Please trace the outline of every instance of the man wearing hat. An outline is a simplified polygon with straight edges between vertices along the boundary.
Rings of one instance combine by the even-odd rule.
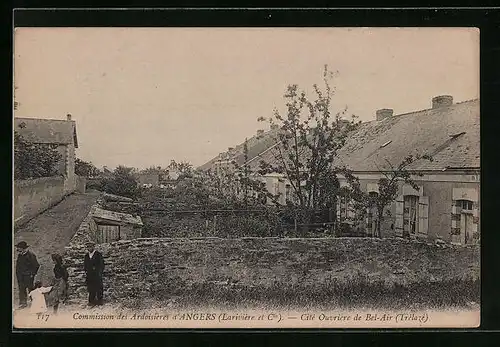
[[[40,266],[35,255],[28,250],[29,245],[24,241],[22,241],[15,245],[18,253],[16,265],[16,273],[19,289],[19,295],[20,307],[26,307],[27,303],[27,293],[33,290],[34,284],[34,278],[37,273]]]
[[[85,254],[84,263],[84,267],[86,274],[86,281],[87,287],[89,294],[89,306],[102,305],[103,303],[103,280],[104,262],[102,254],[95,249],[95,242],[86,242],[87,251],[89,251]]]

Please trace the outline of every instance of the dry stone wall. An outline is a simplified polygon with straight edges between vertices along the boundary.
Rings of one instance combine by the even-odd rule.
[[[55,177],[46,177],[28,180],[19,180],[14,182],[14,220],[15,226],[20,226],[45,210],[58,203],[64,198],[67,193],[64,189],[64,177],[60,176]]]
[[[104,287],[106,300],[116,302],[154,298],[160,301],[208,285],[227,289],[236,288],[276,288],[282,286],[301,288],[333,281],[348,281],[361,273],[369,281],[383,281],[387,286],[404,285],[422,281],[435,282],[466,278],[479,278],[479,247],[460,247],[422,243],[400,239],[338,238],[324,239],[250,238],[224,239],[218,238],[145,238],[98,245],[97,249],[103,254],[105,260]],[[84,281],[83,262],[85,247],[81,242],[84,238],[75,235],[78,239],[67,248],[65,259],[69,266],[70,278],[70,297],[76,302],[84,302],[87,294]]]

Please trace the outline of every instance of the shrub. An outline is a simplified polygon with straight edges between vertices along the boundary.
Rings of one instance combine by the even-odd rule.
[[[56,150],[57,146],[48,144],[35,144],[25,141],[21,135],[15,131],[14,134],[14,177],[16,180],[37,178],[44,177],[50,177],[59,174],[58,169],[58,164],[63,156]]]

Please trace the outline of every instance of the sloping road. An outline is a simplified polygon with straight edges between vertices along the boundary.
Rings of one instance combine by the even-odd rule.
[[[40,264],[40,268],[35,280],[41,280],[44,285],[48,283],[53,276],[53,263],[51,259],[51,254],[56,253],[63,254],[65,246],[67,246],[80,225],[89,212],[91,207],[97,200],[99,192],[88,192],[84,194],[76,193],[68,196],[58,204],[33,219],[26,224],[16,230],[14,234],[14,245],[21,241],[25,241],[30,245],[30,249],[37,257]],[[16,304],[18,299],[17,281],[14,274],[14,282],[13,291]],[[14,248],[14,257],[13,264],[15,265],[17,255]]]

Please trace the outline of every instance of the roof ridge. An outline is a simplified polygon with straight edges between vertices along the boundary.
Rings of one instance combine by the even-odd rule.
[[[44,121],[53,121],[70,122],[75,122],[75,120],[56,119],[46,118],[38,118],[20,117],[14,117],[14,120],[27,120]]]
[[[402,116],[419,113],[422,112],[435,110],[437,109],[430,107],[432,108],[427,108],[419,110],[412,111],[399,114],[396,114],[393,116],[392,117]],[[466,103],[476,101],[480,99],[478,98],[474,99],[472,99],[459,102],[457,102],[445,107],[452,107],[456,105],[460,105]],[[437,108],[440,109],[442,108]]]

